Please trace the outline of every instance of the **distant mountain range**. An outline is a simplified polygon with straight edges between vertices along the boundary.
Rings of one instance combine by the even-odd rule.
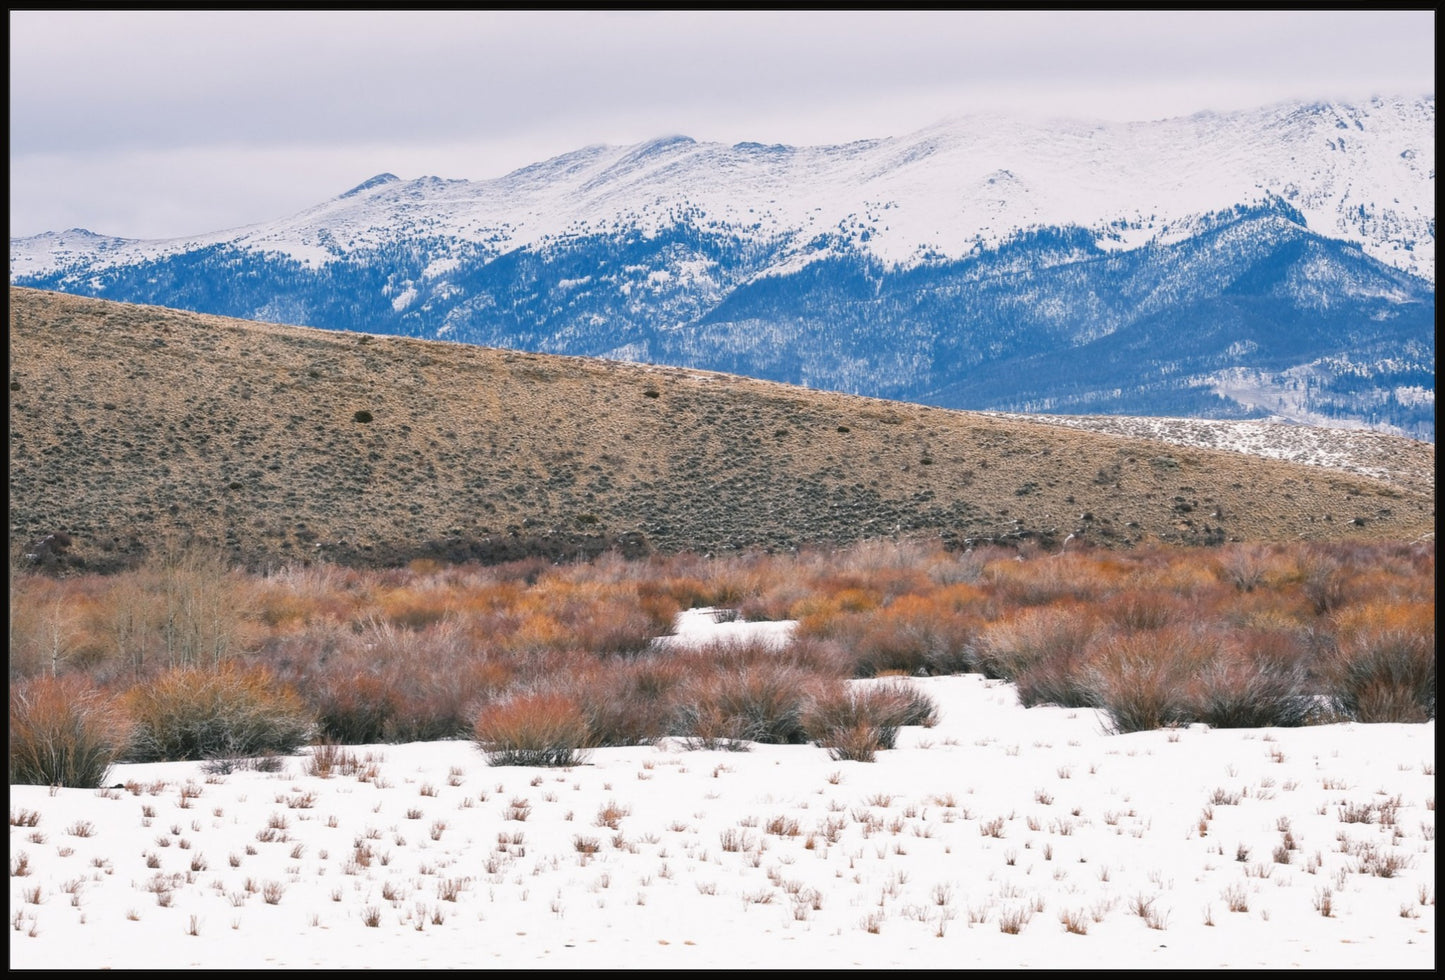
[[[11,240],[11,284],[274,322],[725,371],[770,380],[946,407],[1024,412],[1244,418],[1274,416],[1434,439],[1434,97],[1353,104],[1294,104],[1141,123],[1025,123],[993,116],[955,119],[908,136],[825,147],[702,144],[680,136],[629,147],[588,147],[493,180],[401,180],[385,173],[289,219],[171,241],[129,241],[78,230]]]

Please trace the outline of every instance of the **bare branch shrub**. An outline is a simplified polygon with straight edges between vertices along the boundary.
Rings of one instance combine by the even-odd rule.
[[[700,668],[681,688],[673,734],[686,738],[708,735],[696,728],[704,724],[717,737],[771,744],[800,744],[808,740],[800,718],[811,672],[796,664],[767,643],[712,643],[690,655],[685,662]]]
[[[1025,609],[1014,617],[992,625],[983,632],[979,660],[983,671],[991,676],[1016,682],[1021,703],[1025,705],[1056,704],[1065,707],[1092,707],[1097,703],[1085,670],[1089,651],[1088,644],[1096,629],[1094,616],[1084,608],[1073,604],[1063,606]]]
[[[1316,699],[1309,693],[1302,649],[1280,650],[1280,642],[1288,640],[1277,633],[1239,636],[1212,631],[1218,652],[1201,667],[1190,684],[1187,693],[1189,719],[1220,728],[1289,727],[1307,724],[1317,712]]]
[[[97,789],[104,784],[112,765],[129,744],[130,722],[108,697],[77,676],[41,677],[12,684],[10,694],[9,783]]]
[[[135,724],[130,755],[139,761],[166,761],[250,758],[275,754],[290,755],[314,734],[314,720],[298,696],[265,668],[223,663],[214,667],[184,667],[171,669],[130,689],[124,702]]]
[[[188,546],[172,540],[165,543],[148,561],[144,571],[157,585],[161,612],[159,626],[166,664],[172,667],[196,664],[217,664],[232,653],[240,635],[243,619],[241,611],[248,607],[241,593],[248,587],[245,579],[231,569],[224,555],[215,549],[196,545]]]
[[[1202,664],[1207,664],[1214,651],[1206,637],[1189,628],[1165,627],[1131,634],[1105,633],[1098,638],[1088,671],[1089,682],[1115,733],[1152,730],[1187,721],[1186,684]]]
[[[862,683],[850,685],[838,681],[825,685],[810,697],[802,717],[803,727],[809,738],[828,750],[831,759],[872,762],[878,750],[895,748],[900,727],[907,725],[931,725],[935,723],[937,710],[934,702],[906,682]]]
[[[1417,723],[1436,718],[1436,677],[1434,603],[1370,603],[1337,616],[1336,647],[1325,659],[1322,669],[1333,705],[1341,714],[1362,722]]]
[[[516,695],[483,708],[474,725],[473,738],[493,766],[571,766],[583,762],[590,735],[585,714],[572,698],[558,693],[533,693]]]

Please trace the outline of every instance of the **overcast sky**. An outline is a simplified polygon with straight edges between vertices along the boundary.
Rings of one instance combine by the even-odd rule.
[[[378,172],[482,180],[590,143],[628,144],[671,133],[724,142],[834,143],[909,133],[951,115],[996,111],[1123,120],[1256,106],[1296,97],[1320,99],[1434,94],[1434,11],[1000,12],[543,12],[10,11],[11,236],[77,227],[124,237],[157,238],[201,233],[279,218],[334,196]]]

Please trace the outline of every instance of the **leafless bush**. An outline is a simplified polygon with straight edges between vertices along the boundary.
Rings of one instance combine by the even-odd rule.
[[[578,664],[565,679],[557,681],[557,688],[572,697],[586,714],[594,746],[635,745],[655,744],[662,737],[675,732],[681,692],[688,675],[686,666],[675,658],[659,655],[643,655],[628,660]]]
[[[112,701],[82,678],[73,676],[39,677],[12,685],[10,695],[9,783],[94,788],[104,784],[112,766],[129,744],[130,722]]]
[[[307,759],[306,770],[307,774],[321,778],[329,778],[333,775],[347,776],[354,775],[360,770],[362,763],[355,754],[334,742],[324,741],[312,747]]]
[[[1326,657],[1322,670],[1334,707],[1343,714],[1362,722],[1417,723],[1435,718],[1437,673],[1433,603],[1370,605],[1340,618],[1335,649]]]
[[[1224,635],[1218,635],[1216,657],[1202,665],[1187,688],[1184,711],[1190,720],[1203,722],[1218,728],[1290,727],[1308,724],[1317,712],[1315,698],[1309,693],[1305,670],[1301,662],[1263,657],[1237,645]]]
[[[1002,910],[999,914],[998,921],[1000,932],[1012,935],[1020,933],[1025,925],[1032,919],[1032,909],[1020,906]]]
[[[577,765],[584,760],[590,741],[586,717],[573,699],[557,694],[539,693],[518,695],[483,709],[474,726],[474,739],[492,765],[559,766]]]
[[[904,682],[848,685],[835,682],[824,687],[810,698],[802,716],[804,730],[812,740],[829,751],[830,757],[836,760],[873,761],[878,750],[895,748],[900,727],[912,724],[932,725],[936,719],[936,704]]]
[[[1089,641],[1096,628],[1093,615],[1081,607],[1071,605],[1062,607],[1031,608],[989,627],[983,634],[979,657],[984,673],[1016,682],[1021,703],[1027,706],[1049,703],[1067,707],[1092,707],[1096,700],[1085,672]]]
[[[809,673],[778,658],[778,652],[765,644],[716,644],[699,651],[690,661],[701,669],[680,690],[674,733],[682,737],[780,744],[800,744],[808,739],[801,720]],[[708,671],[709,663],[717,665]]]
[[[1252,592],[1262,581],[1266,573],[1268,555],[1265,546],[1250,543],[1230,546],[1223,551],[1220,558],[1221,575],[1238,590],[1242,592]]]
[[[1189,720],[1185,694],[1188,681],[1201,664],[1207,663],[1212,653],[1210,645],[1194,630],[1180,627],[1166,627],[1161,629],[1129,634],[1109,633],[1100,637],[1088,671],[1089,682],[1116,733],[1152,730]]]
[[[1082,910],[1067,909],[1060,912],[1060,920],[1066,932],[1079,935],[1087,935],[1089,923],[1089,916]]]
[[[201,664],[215,665],[233,653],[243,622],[242,612],[247,606],[240,593],[247,587],[245,579],[231,568],[225,556],[215,549],[168,540],[151,557],[144,571],[156,584],[161,612],[159,629],[165,663],[170,667]]]
[[[324,626],[313,631],[316,648],[304,643],[296,652],[308,701],[316,713],[321,735],[333,741],[350,744],[448,739],[465,735],[472,728],[475,704],[493,699],[512,682],[512,668],[486,646],[479,647],[464,624],[443,614],[414,629],[402,627],[386,617],[372,615],[362,623],[360,633],[331,635]]]
[[[167,761],[246,758],[295,752],[315,732],[312,718],[296,694],[263,668],[245,668],[229,662],[210,667],[186,667],[169,670],[132,688],[126,696],[126,706],[135,723],[130,750],[138,761]]]

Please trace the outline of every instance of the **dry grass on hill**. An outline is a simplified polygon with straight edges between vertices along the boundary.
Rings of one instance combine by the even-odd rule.
[[[133,564],[170,536],[213,542],[254,567],[315,558],[345,564],[390,565],[421,557],[457,560],[588,554],[616,544],[633,551],[772,549],[914,532],[939,535],[947,542],[1033,542],[1056,550],[1070,533],[1100,546],[1340,539],[1410,539],[1434,533],[1434,483],[1382,482],[1342,471],[1024,421],[813,391],[719,374],[266,324],[11,288],[10,523],[15,543],[65,542],[66,562],[100,570]]]

